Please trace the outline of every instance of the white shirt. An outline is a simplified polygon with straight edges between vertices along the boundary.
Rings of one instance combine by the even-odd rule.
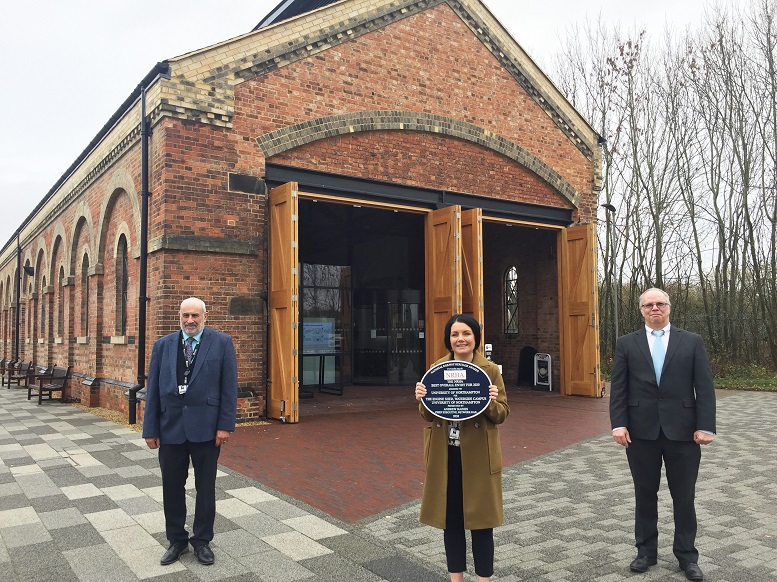
[[[660,338],[652,334],[653,329],[646,326],[645,327],[648,342],[651,354],[652,356],[654,344],[656,340],[663,341],[664,353],[666,353],[668,345],[670,332],[671,324],[667,324],[666,328],[663,328],[664,334]],[[659,329],[654,331],[660,331]]]

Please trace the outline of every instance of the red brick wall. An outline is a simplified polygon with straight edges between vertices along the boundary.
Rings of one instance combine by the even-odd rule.
[[[230,314],[230,301],[236,297],[260,298],[266,288],[266,258],[262,250],[266,225],[266,197],[262,195],[228,192],[228,173],[233,166],[234,150],[229,130],[195,123],[166,119],[158,130],[164,137],[165,148],[159,168],[161,187],[164,191],[164,206],[157,204],[150,213],[150,222],[154,225],[150,237],[169,236],[200,237],[258,243],[259,253],[246,255],[190,250],[163,250],[150,255],[149,272],[155,283],[149,308],[148,357],[154,340],[179,328],[178,313],[181,301],[190,296],[198,296],[206,302],[209,326],[233,336],[238,357],[239,383],[242,395],[255,394],[253,398],[242,401],[243,419],[253,419],[263,415],[266,384],[264,374],[266,355],[266,310],[250,315]]]
[[[490,196],[528,203],[573,208],[571,204],[537,176],[503,156],[476,144],[460,139],[429,134],[394,131],[376,131],[367,133],[341,136],[309,144],[272,157],[272,162],[394,182],[401,182],[408,185]]]
[[[234,125],[239,172],[256,173],[263,157],[258,145],[249,139],[292,124],[329,115],[368,110],[393,110],[416,111],[454,118],[483,127],[520,145],[556,170],[578,191],[591,192],[592,183],[591,164],[474,36],[448,6],[443,4],[377,31],[236,87]],[[511,162],[502,159],[501,169],[497,155],[475,154],[475,158],[490,157],[488,175],[466,161],[477,149],[467,143],[447,138],[437,140],[403,133],[389,143],[395,148],[402,139],[417,139],[432,146],[431,152],[399,149],[407,153],[385,163],[371,159],[384,156],[381,137],[363,136],[314,144],[328,152],[320,159],[307,157],[313,147],[302,148],[273,160],[300,163],[323,170],[365,176],[360,164],[365,163],[370,170],[382,164],[379,174],[403,183],[409,174],[426,187],[434,187],[447,170],[459,167],[466,174],[478,174],[465,182],[467,192],[491,196],[496,188],[498,197],[512,190],[501,174]],[[526,171],[514,168],[511,173],[526,176]],[[567,206],[554,195],[555,204]],[[348,148],[338,153],[340,143]],[[524,176],[520,182],[532,181]]]

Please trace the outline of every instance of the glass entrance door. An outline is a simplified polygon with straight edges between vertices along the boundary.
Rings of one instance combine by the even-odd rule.
[[[425,356],[420,317],[424,314],[420,290],[367,290],[354,290],[354,383],[366,384],[401,385],[417,381],[423,375]]]
[[[420,336],[419,319],[422,315],[422,306],[420,302],[402,303],[389,303],[388,308],[389,329],[388,334],[389,363],[388,370],[388,383],[405,385],[417,382],[422,376],[424,372],[424,343]]]

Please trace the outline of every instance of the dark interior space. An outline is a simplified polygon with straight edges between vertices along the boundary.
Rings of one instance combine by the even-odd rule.
[[[423,333],[424,245],[424,220],[422,215],[350,204],[336,204],[303,200],[299,206],[299,258],[301,265],[300,303],[301,307],[301,398],[313,396],[322,386],[330,392],[341,393],[344,386],[354,384],[385,385],[405,385],[423,374],[425,357]]]
[[[539,352],[552,354],[554,375],[557,368],[559,349],[558,321],[559,305],[558,282],[557,235],[556,230],[519,225],[511,225],[484,221],[483,236],[485,315],[484,341],[493,345],[492,360],[503,366],[503,377],[507,386],[532,386],[534,379],[534,355]],[[558,390],[557,375],[552,384]],[[512,294],[507,290],[513,285]],[[513,304],[508,307],[511,296]]]

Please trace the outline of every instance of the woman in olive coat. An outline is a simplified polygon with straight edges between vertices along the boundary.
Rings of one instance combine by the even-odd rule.
[[[444,420],[432,414],[420,401],[426,394],[426,386],[417,382],[415,393],[421,416],[432,424],[424,429],[424,457],[426,472],[420,515],[420,522],[443,530],[448,569],[452,582],[463,582],[463,573],[466,569],[466,549],[465,530],[471,530],[475,570],[479,582],[488,581],[493,574],[494,551],[493,528],[503,524],[502,481],[502,453],[497,425],[505,421],[509,413],[504,383],[497,365],[487,360],[476,351],[480,344],[480,326],[472,316],[458,314],[449,319],[445,329],[445,344],[450,354],[434,364],[450,360],[465,360],[482,368],[490,379],[488,407],[481,413],[470,419],[456,423]]]

